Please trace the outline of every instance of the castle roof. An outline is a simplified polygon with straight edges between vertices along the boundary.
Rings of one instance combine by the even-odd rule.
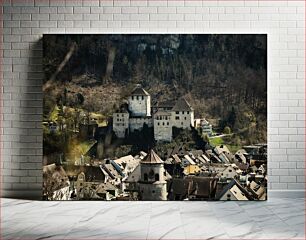
[[[176,103],[172,100],[165,100],[167,101],[159,102],[157,105],[157,107],[160,108],[173,108],[173,107],[175,104]]]
[[[154,116],[155,115],[169,116],[171,116],[171,113],[168,111],[157,110],[159,111],[155,112]]]
[[[150,96],[150,94],[146,91],[139,85],[137,85],[135,89],[132,91],[131,95],[146,96]]]
[[[141,162],[141,163],[150,164],[162,164],[163,162],[159,156],[152,150],[150,150],[150,151],[147,155]]]
[[[193,111],[193,109],[190,104],[189,104],[185,98],[179,98],[181,99],[177,99],[179,100],[177,101],[172,109],[174,111]]]

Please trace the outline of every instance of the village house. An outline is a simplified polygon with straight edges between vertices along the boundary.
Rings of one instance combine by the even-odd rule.
[[[250,192],[254,195],[255,199],[264,200],[266,200],[267,196],[264,186],[261,184],[255,183],[257,182],[252,181],[249,186]]]
[[[169,199],[172,200],[207,200],[214,199],[215,195],[217,180],[218,179],[213,176],[188,176],[184,178],[173,178],[170,193]]]
[[[217,199],[222,200],[228,200],[226,201],[233,200],[253,200],[253,198],[249,192],[242,186],[241,185],[237,180],[233,179],[231,182],[226,185],[222,191],[218,194]]]
[[[96,191],[95,191],[97,196],[104,200],[111,200],[116,199],[119,195],[121,190],[112,184],[108,182],[105,183],[102,183],[97,186]]]
[[[142,130],[145,124],[149,127],[153,127],[154,131],[154,139],[157,141],[165,141],[170,142],[173,136],[172,129],[173,127],[187,129],[191,129],[194,125],[194,111],[185,98],[181,98],[173,102],[168,101],[168,104],[157,104],[157,106],[153,108],[151,106],[151,95],[138,84],[132,92],[128,99],[128,104],[126,109],[122,108],[116,111],[113,115],[113,131],[118,138],[123,138],[136,130]]]
[[[194,121],[194,125],[196,129],[201,129],[201,130],[203,134],[207,134],[208,136],[212,136],[213,132],[212,129],[212,125],[204,118],[200,119],[195,119]]]
[[[185,167],[191,165],[196,165],[196,164],[189,155],[186,154],[182,159],[182,166]]]
[[[184,174],[187,175],[195,175],[201,172],[202,171],[200,167],[197,165],[189,165],[185,167],[184,170]]]
[[[236,178],[237,174],[238,175],[236,171],[233,166],[230,165],[226,167],[220,174],[221,177],[225,177],[227,179],[231,179]]]
[[[88,196],[93,196],[95,192],[96,191],[94,191],[99,184],[107,182],[109,176],[108,175],[100,166],[82,166],[78,172],[79,173],[73,173],[78,175],[77,176],[75,184],[76,195],[77,199],[91,198]]]
[[[65,171],[62,166],[54,164],[50,164],[43,167],[43,180],[44,178],[43,187],[43,195],[45,199],[52,200],[69,200],[70,198],[70,183],[67,175]]]

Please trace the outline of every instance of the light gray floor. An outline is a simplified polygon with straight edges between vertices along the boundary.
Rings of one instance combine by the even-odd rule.
[[[61,239],[89,238],[98,239],[218,239],[305,239],[305,198],[291,199],[273,199],[266,202],[89,202],[55,202],[1,199],[1,224],[3,239],[42,239],[46,238]]]

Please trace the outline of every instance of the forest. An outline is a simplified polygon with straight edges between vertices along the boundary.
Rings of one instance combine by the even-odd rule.
[[[156,34],[72,35],[46,34],[43,38],[44,56],[43,60],[45,75],[43,88],[44,94],[44,119],[49,119],[54,112],[55,106],[59,106],[58,112],[63,112],[62,106],[70,106],[76,108],[79,115],[84,112],[84,118],[90,119],[90,113],[96,113],[102,126],[126,98],[136,84],[140,84],[151,94],[153,102],[175,99],[184,96],[194,108],[196,118],[204,117],[212,122],[216,131],[224,132],[225,127],[236,134],[230,141],[237,145],[259,142],[266,142],[267,133],[267,36],[263,34]],[[77,125],[76,118],[71,124]]]

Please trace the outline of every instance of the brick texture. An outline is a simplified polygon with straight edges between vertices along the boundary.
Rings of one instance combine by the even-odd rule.
[[[150,0],[86,0],[82,1],[30,0],[4,0],[1,5],[3,24],[3,43],[0,50],[3,55],[2,70],[2,123],[1,127],[2,139],[1,143],[2,153],[1,160],[2,196],[10,196],[19,191],[39,195],[42,187],[42,131],[41,127],[42,111],[42,95],[41,88],[43,75],[42,68],[42,33],[125,33],[130,32],[145,33],[149,32],[158,33],[268,33],[268,124],[269,190],[304,190],[305,186],[305,86],[305,20],[305,10],[304,1],[202,1],[166,0],[162,1]]]

